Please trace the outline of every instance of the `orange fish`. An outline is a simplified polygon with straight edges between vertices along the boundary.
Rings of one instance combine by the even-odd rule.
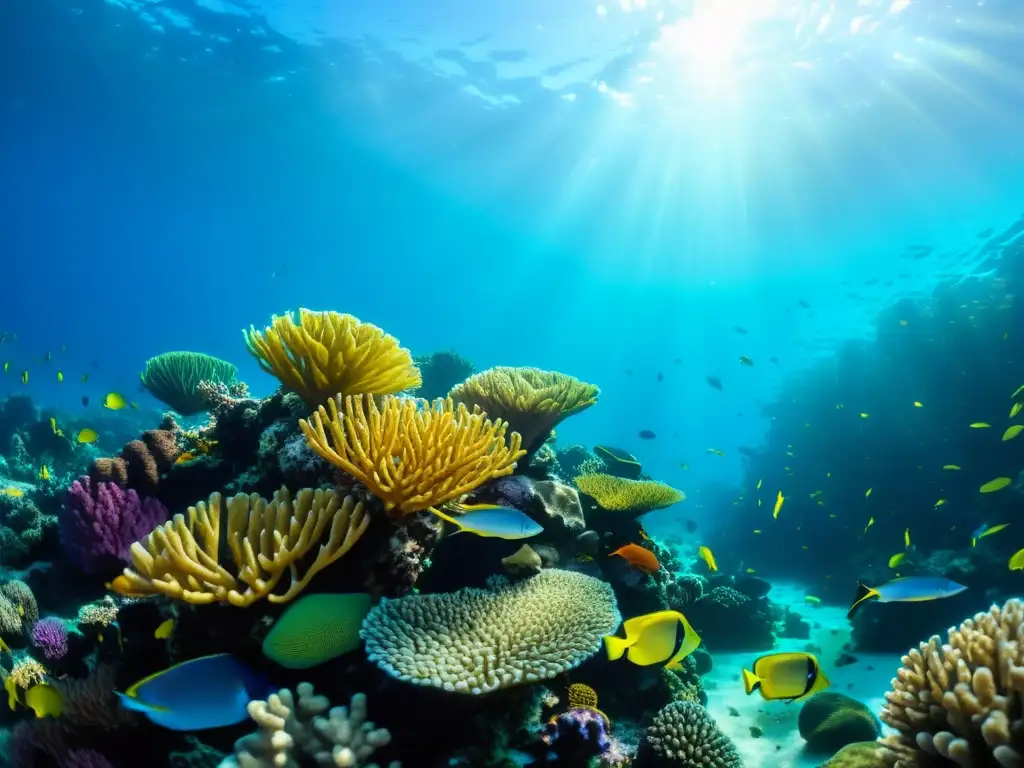
[[[617,555],[621,557],[633,566],[647,573],[654,573],[660,569],[660,564],[654,554],[649,550],[636,544],[631,543],[623,546],[608,555],[613,556]]]

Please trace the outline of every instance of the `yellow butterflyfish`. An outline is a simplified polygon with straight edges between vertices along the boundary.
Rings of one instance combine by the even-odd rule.
[[[28,690],[25,694],[24,704],[35,712],[36,718],[51,717],[60,717],[63,709],[63,702],[61,694],[55,687],[46,683],[39,683]]]
[[[710,571],[716,571],[718,570],[715,558],[711,550],[706,546],[701,546],[698,551],[699,556],[706,564]]]
[[[1002,441],[1008,441],[1013,439],[1019,435],[1024,429],[1024,425],[1017,424],[1011,426],[1006,429],[1002,437]]]
[[[758,657],[753,664],[753,672],[743,668],[742,675],[745,692],[749,695],[757,689],[765,701],[781,700],[789,702],[802,700],[830,686],[830,682],[821,670],[818,661],[813,655],[803,652],[780,652]]]
[[[905,552],[901,552],[891,556],[888,562],[888,567],[893,569],[899,566],[903,561],[905,557]]]
[[[603,637],[608,659],[614,661],[625,655],[628,660],[639,666],[660,665],[670,669],[679,667],[683,658],[692,653],[700,644],[700,638],[690,625],[683,614],[675,611],[661,611],[625,620],[623,624],[625,639],[611,634]]]
[[[123,408],[127,405],[126,399],[118,393],[114,392],[110,392],[105,397],[103,407],[112,410],[119,410]]]
[[[77,442],[84,444],[90,444],[95,442],[98,438],[98,433],[94,430],[88,428],[84,428],[77,434]]]
[[[773,518],[777,520],[785,499],[780,489],[777,494],[773,512]]]
[[[157,639],[166,639],[171,637],[173,633],[175,622],[173,618],[168,618],[159,625],[155,631],[154,636]]]

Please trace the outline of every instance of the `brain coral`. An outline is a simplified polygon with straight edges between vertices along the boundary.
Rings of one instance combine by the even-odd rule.
[[[801,709],[798,719],[799,732],[812,751],[833,753],[851,743],[866,741],[876,738],[879,733],[878,721],[866,705],[841,693],[833,692],[820,692],[809,698]]]
[[[674,701],[658,712],[646,733],[647,742],[664,764],[688,768],[743,768],[742,760],[733,742],[720,731],[716,723],[700,704],[689,701]]]
[[[1001,609],[996,606],[949,630],[946,644],[936,635],[902,657],[903,666],[892,681],[893,690],[886,693],[886,704],[879,716],[898,733],[882,738],[888,763],[899,768],[927,765],[1021,766],[1024,760],[1024,602],[1012,598]]]
[[[369,658],[388,674],[406,682],[462,693],[477,694],[553,678],[579,665],[599,649],[602,637],[616,630],[620,621],[614,594],[609,584],[581,573],[547,569],[533,578],[513,584],[497,578],[492,589],[467,588],[447,594],[416,594],[392,600],[384,600],[370,612],[360,629]]]

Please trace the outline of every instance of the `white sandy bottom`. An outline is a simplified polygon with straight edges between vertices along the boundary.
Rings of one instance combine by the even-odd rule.
[[[802,703],[767,702],[756,692],[750,696],[745,695],[740,673],[745,665],[749,670],[755,658],[769,652],[749,653],[714,653],[714,669],[703,678],[708,697],[708,710],[725,734],[733,740],[743,757],[745,768],[813,768],[825,762],[830,755],[807,754],[796,724]],[[818,658],[831,684],[831,691],[844,693],[864,703],[874,712],[880,711],[885,693],[900,664],[899,655],[867,654],[854,653],[857,663],[838,668],[831,666],[843,644],[849,640],[850,630],[845,608],[834,606],[813,606],[802,601],[805,593],[800,585],[774,585],[770,596],[773,601],[788,605],[812,625],[810,640],[782,640],[774,651],[803,651],[809,642],[823,649]],[[750,730],[752,726],[758,726],[764,734],[759,738],[752,737]],[[738,716],[730,715],[730,707],[739,712]],[[822,625],[815,630],[814,623]]]

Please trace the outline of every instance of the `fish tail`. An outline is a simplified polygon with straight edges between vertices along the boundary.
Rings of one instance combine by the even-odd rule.
[[[626,651],[630,644],[627,639],[621,638],[614,635],[608,635],[604,637],[604,641],[608,659],[613,661],[621,658]]]
[[[759,688],[761,684],[761,680],[753,673],[743,668],[742,673],[742,678],[746,694],[749,695]]]
[[[878,596],[878,592],[862,583],[858,581],[858,586],[854,601],[848,612],[847,618],[851,619],[862,603],[870,599]]]

